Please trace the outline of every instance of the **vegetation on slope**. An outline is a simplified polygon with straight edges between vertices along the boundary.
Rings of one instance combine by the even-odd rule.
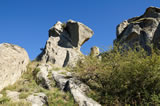
[[[103,105],[124,105],[155,105],[160,104],[160,58],[159,51],[156,51],[156,52],[152,50],[152,55],[148,56],[146,52],[142,49],[141,49],[137,52],[136,50],[132,50],[124,51],[120,53],[115,47],[114,49],[106,52],[107,53],[102,54],[102,60],[100,61],[99,59],[92,57],[86,57],[85,61],[77,63],[77,67],[74,68],[73,71],[77,72],[77,77],[82,81],[91,87],[92,90],[88,95]]]
[[[53,82],[52,86],[53,85],[52,89],[48,90],[43,88],[37,84],[35,78],[35,73],[39,70],[35,68],[37,67],[35,66],[39,63],[34,61],[29,64],[27,70],[28,68],[27,72],[24,73],[19,81],[18,81],[13,85],[9,86],[2,90],[3,97],[1,98],[0,99],[0,106],[30,106],[31,104],[23,102],[23,101],[18,102],[14,102],[10,101],[10,100],[6,95],[6,90],[16,91],[22,93],[19,96],[20,99],[25,99],[30,95],[34,93],[37,93],[42,92],[46,94],[48,98],[48,102],[49,106],[72,106],[76,105],[73,98],[70,93],[66,93],[62,91],[55,87],[55,83]]]

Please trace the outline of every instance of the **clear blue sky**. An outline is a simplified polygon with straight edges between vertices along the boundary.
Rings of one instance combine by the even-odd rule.
[[[105,49],[113,44],[113,41],[116,37],[116,26],[121,22],[129,18],[137,16],[142,15],[147,7],[152,6],[160,7],[160,0],[0,0],[0,43],[6,42],[18,45],[26,49],[29,54],[30,58],[33,59],[40,53],[40,48],[44,47],[46,42],[48,38],[48,31],[50,27],[55,24],[58,20],[64,22],[70,19],[81,22],[85,24],[91,28],[94,32],[93,36],[88,42],[84,44],[81,50],[83,53],[87,53],[90,51],[90,47],[95,46]]]

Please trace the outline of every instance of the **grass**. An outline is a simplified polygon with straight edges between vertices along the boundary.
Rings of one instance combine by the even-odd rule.
[[[130,23],[138,23],[142,22],[146,20],[153,20],[153,18],[147,17],[143,18],[141,18],[133,21]]]
[[[37,84],[35,80],[35,75],[41,70],[35,67],[40,63],[34,61],[30,63],[27,68],[28,70],[22,75],[21,79],[17,81],[14,85],[11,85],[3,89],[1,92],[3,95],[2,99],[1,97],[0,100],[0,106],[30,106],[30,104],[29,103],[19,102],[13,103],[10,99],[6,97],[6,92],[4,91],[8,90],[20,92],[19,98],[21,99],[25,99],[30,95],[34,93],[37,93],[42,92],[46,94],[48,98],[48,100],[49,106],[76,106],[76,105],[73,98],[71,94],[67,93],[65,93],[57,88],[55,87],[55,83],[53,80],[52,88],[49,90],[43,88]],[[51,80],[51,73],[50,71],[49,77]]]
[[[24,101],[20,101],[22,102],[9,102],[1,104],[0,105],[1,106],[33,106],[31,104]]]

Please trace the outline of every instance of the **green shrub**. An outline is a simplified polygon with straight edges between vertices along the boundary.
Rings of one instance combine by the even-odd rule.
[[[160,57],[157,53],[159,52],[157,50],[155,54],[152,49],[152,55],[148,56],[146,52],[142,49],[138,49],[140,50],[138,52],[133,50],[124,51],[120,53],[117,49],[114,49],[102,54],[102,59],[101,61],[96,58],[90,57],[86,57],[85,61],[81,62],[80,62],[76,65],[78,66],[73,69],[73,71],[77,72],[77,77],[82,81],[91,87],[92,90],[88,95],[93,98],[99,102],[103,105],[152,105],[156,105],[160,103]]]
[[[11,100],[9,98],[5,96],[5,97],[0,98],[0,104],[2,104]]]

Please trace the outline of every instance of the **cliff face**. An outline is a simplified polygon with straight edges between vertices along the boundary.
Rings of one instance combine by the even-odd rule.
[[[143,48],[148,51],[150,51],[149,43],[150,44],[152,44],[160,49],[160,43],[159,45],[160,35],[160,8],[152,7],[148,7],[145,12],[142,16],[136,17],[126,20],[117,26],[117,37],[114,43],[119,43],[121,45],[126,45],[123,47],[128,47],[128,46],[132,48],[132,47],[136,45],[140,45]]]

